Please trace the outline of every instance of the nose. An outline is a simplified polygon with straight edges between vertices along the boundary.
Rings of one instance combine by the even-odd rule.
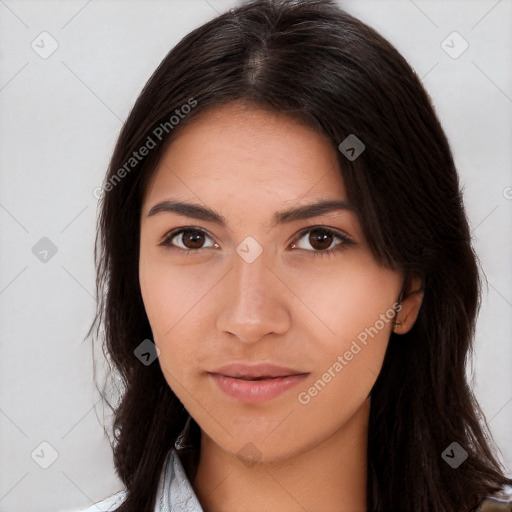
[[[276,272],[270,268],[268,259],[264,251],[257,259],[249,263],[236,253],[234,257],[234,268],[228,273],[224,282],[220,307],[220,311],[217,318],[217,329],[221,332],[234,334],[241,342],[248,344],[257,342],[269,334],[284,334],[290,327],[290,311],[288,302],[293,296]]]

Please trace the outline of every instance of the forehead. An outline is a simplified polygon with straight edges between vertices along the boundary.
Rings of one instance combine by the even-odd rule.
[[[187,199],[195,196],[205,200],[220,193],[234,201],[237,197],[243,201],[245,195],[271,194],[275,199],[285,203],[328,196],[332,199],[345,199],[345,194],[336,149],[326,136],[284,114],[234,102],[209,109],[182,129],[163,155],[146,192],[146,201],[164,200],[171,192],[174,198]]]

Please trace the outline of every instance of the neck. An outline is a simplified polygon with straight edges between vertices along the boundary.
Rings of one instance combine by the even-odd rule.
[[[367,438],[369,403],[368,399],[348,422],[330,437],[319,444],[285,459],[269,462],[263,462],[245,466],[236,455],[225,451],[203,432],[201,436],[200,458],[193,485],[199,500],[205,512],[231,512],[238,509],[247,512],[326,512],[366,512],[367,448]]]

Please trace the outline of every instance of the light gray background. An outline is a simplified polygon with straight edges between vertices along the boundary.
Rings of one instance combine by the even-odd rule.
[[[93,250],[97,201],[92,191],[100,185],[118,132],[141,88],[169,49],[189,31],[236,4],[232,1],[211,0],[165,1],[30,1],[0,0],[0,224],[1,234],[0,263],[1,351],[0,368],[0,510],[4,512],[52,511],[85,507],[123,488],[114,473],[110,447],[98,420],[103,421],[103,408],[93,384],[91,342],[82,342],[95,312]],[[382,33],[401,51],[425,82],[451,143],[465,192],[465,199],[476,247],[489,282],[483,296],[472,375],[475,389],[509,470],[512,466],[512,353],[511,230],[512,188],[512,68],[510,63],[512,4],[510,0],[468,1],[352,0],[339,3]],[[455,30],[469,43],[469,48],[455,60],[440,45]],[[56,245],[58,252],[44,264],[32,252],[32,247],[44,236]],[[41,43],[41,32],[47,31],[60,47],[45,60],[31,48],[32,41],[48,50],[52,40]],[[51,462],[52,448],[40,443],[49,443],[59,456],[46,470],[37,463]],[[456,53],[464,42],[453,37],[446,42]]]

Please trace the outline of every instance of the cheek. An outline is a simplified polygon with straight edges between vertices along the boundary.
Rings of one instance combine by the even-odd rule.
[[[153,341],[160,351],[159,362],[165,377],[170,386],[182,400],[187,396],[181,396],[180,390],[186,381],[189,389],[190,371],[197,367],[199,350],[204,350],[210,341],[205,339],[204,332],[213,332],[214,324],[208,324],[216,316],[207,312],[212,306],[209,297],[219,280],[210,269],[196,265],[180,266],[166,264],[162,259],[141,254],[139,272],[139,277],[142,297],[153,335]]]
[[[401,281],[397,273],[368,263],[362,257],[360,262],[352,265],[350,270],[337,272],[336,276],[319,276],[297,289],[301,296],[306,297],[308,306],[323,323],[311,319],[309,332],[314,336],[315,372],[298,392],[297,400],[307,409],[303,412],[312,417],[330,417],[329,410],[350,415],[368,395],[380,371],[387,347],[392,327],[395,300],[399,292]],[[319,329],[312,329],[313,323]]]
[[[162,342],[173,333],[182,329],[191,323],[199,304],[204,308],[207,292],[211,289],[215,282],[214,276],[210,273],[204,272],[196,266],[178,266],[166,264],[162,258],[157,258],[141,255],[139,274],[141,292],[145,308],[154,336]]]
[[[297,390],[296,399],[302,412],[316,428],[323,429],[327,433],[337,425],[345,423],[361,406],[368,396],[380,372],[389,340],[392,325],[394,300],[399,282],[396,276],[383,273],[367,273],[364,278],[354,276],[346,279],[343,289],[330,288],[330,296],[310,295],[313,304],[317,304],[319,315],[323,315],[335,333],[328,336],[316,336],[315,341],[318,357],[315,364],[314,372],[301,388]]]
[[[188,287],[181,286],[179,273],[174,270],[163,268],[159,265],[151,262],[148,258],[141,258],[139,273],[141,292],[145,308],[153,335],[153,340],[160,352],[158,361],[165,379],[176,394],[180,396],[181,383],[184,379],[179,369],[189,365],[188,361],[191,356],[187,351],[188,344],[179,344],[180,335],[179,331],[187,320],[186,313],[188,304],[194,299],[192,290]]]
[[[302,299],[312,313],[310,324],[316,323],[318,327],[316,341],[321,343],[326,352],[330,353],[333,349],[338,350],[363,333],[377,324],[378,332],[383,331],[384,337],[391,331],[391,321],[393,314],[393,306],[398,295],[401,281],[398,273],[378,266],[368,258],[363,257],[346,260],[346,265],[329,273],[316,273],[305,277],[303,273],[289,278],[294,280],[292,286],[296,295]]]

